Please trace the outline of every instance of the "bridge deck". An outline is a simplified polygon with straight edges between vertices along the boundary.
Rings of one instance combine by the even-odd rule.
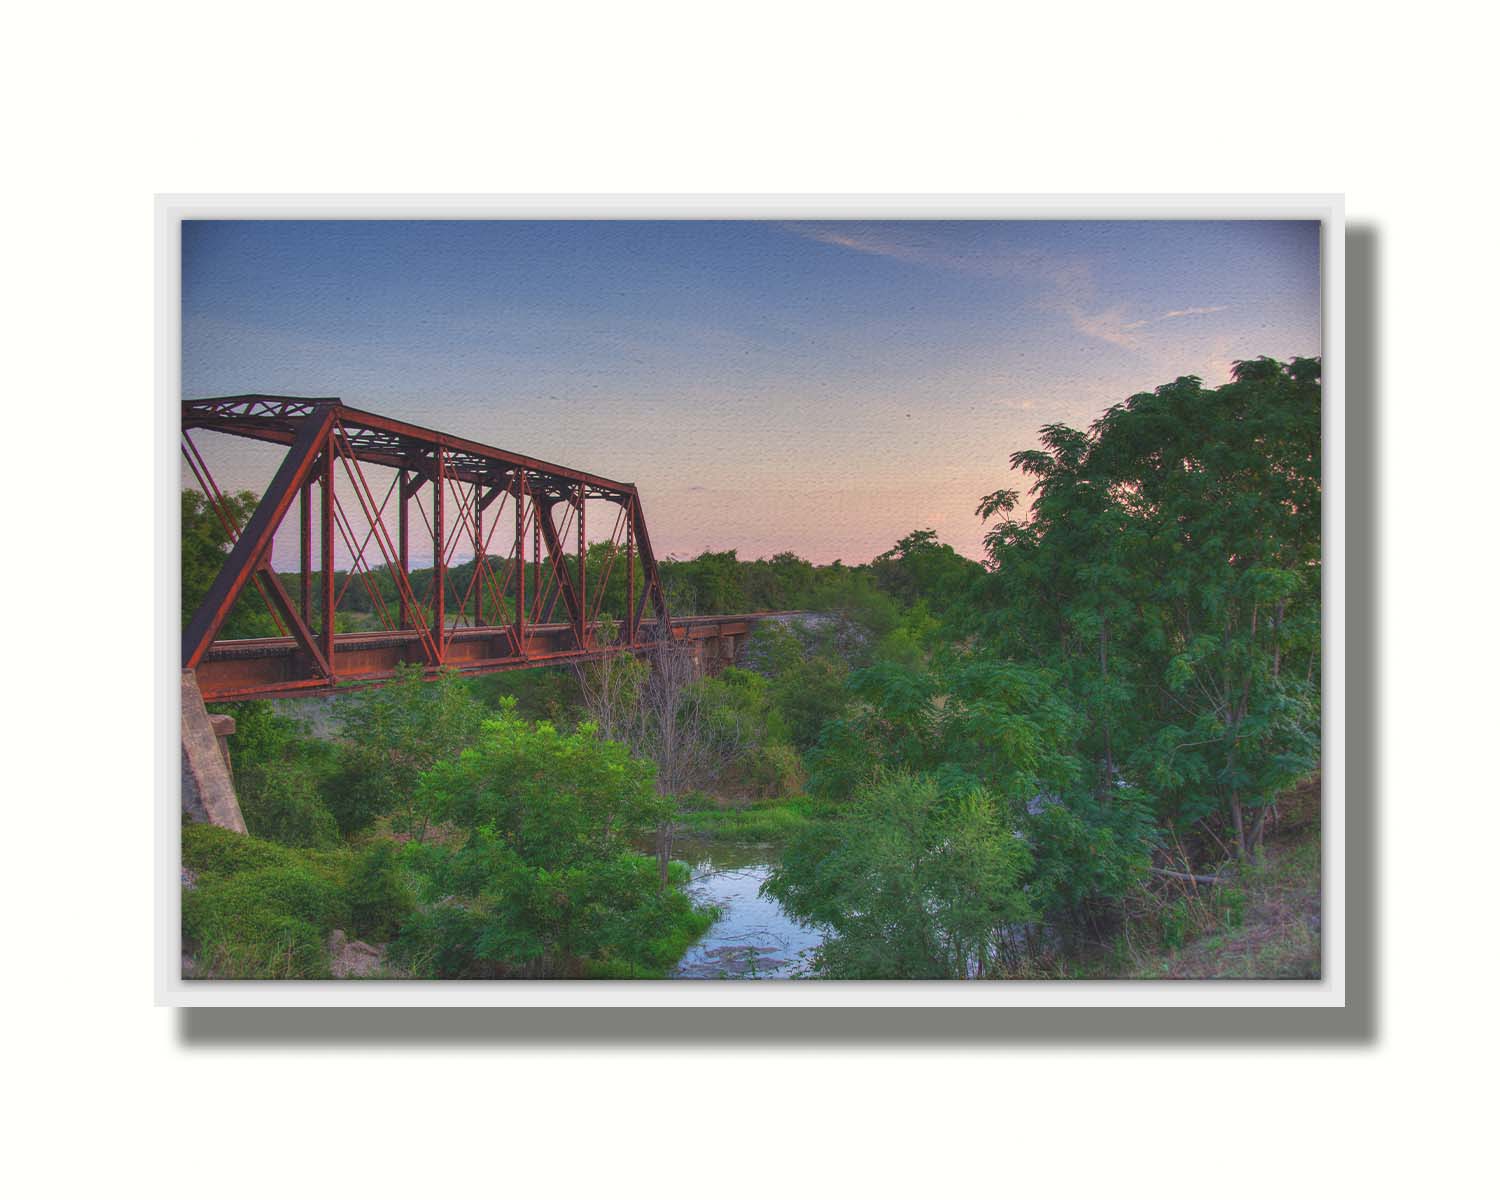
[[[440,668],[424,662],[424,633],[414,630],[339,633],[333,638],[333,677],[308,678],[299,643],[292,636],[215,642],[197,667],[198,686],[207,702],[329,693],[346,687],[376,685],[392,678],[398,664],[423,663],[431,676]],[[517,645],[514,626],[458,627],[449,634],[443,666],[469,675],[590,661],[622,650],[613,644],[579,645],[574,626],[566,622],[526,626],[524,645]],[[760,612],[672,619],[674,637],[692,643],[712,660],[731,661],[742,639],[760,622],[798,616],[796,612]],[[640,625],[645,644],[626,649],[642,653],[656,636],[657,621],[646,620]]]

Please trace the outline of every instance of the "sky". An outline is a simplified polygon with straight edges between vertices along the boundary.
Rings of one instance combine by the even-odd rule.
[[[637,485],[659,557],[734,548],[746,559],[790,550],[815,562],[866,562],[916,528],[931,528],[963,554],[979,558],[984,525],[973,513],[982,495],[1023,482],[1008,468],[1012,452],[1036,446],[1039,427],[1059,421],[1083,427],[1116,402],[1187,374],[1222,384],[1234,359],[1320,355],[1319,229],[1315,222],[197,221],[183,224],[183,398],[252,393],[339,397],[348,404]],[[219,484],[262,490],[281,451],[228,437],[198,435]]]

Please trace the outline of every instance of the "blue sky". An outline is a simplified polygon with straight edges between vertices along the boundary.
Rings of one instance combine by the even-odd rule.
[[[817,561],[866,561],[914,528],[931,527],[962,552],[977,556],[984,527],[972,514],[980,495],[1015,483],[1007,461],[1052,420],[1084,425],[1117,400],[1189,373],[1220,384],[1234,358],[1321,354],[1317,224],[1285,222],[217,222],[188,222],[183,229],[183,396],[254,392],[339,396],[349,403],[640,485],[658,554],[737,548],[745,558],[789,549]],[[274,470],[275,452],[226,439],[203,442],[221,482],[259,489]]]

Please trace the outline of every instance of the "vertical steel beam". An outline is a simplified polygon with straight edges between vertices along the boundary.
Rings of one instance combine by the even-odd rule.
[[[578,518],[577,523],[578,564],[578,612],[576,620],[576,636],[580,647],[587,646],[587,546],[585,526],[586,501],[584,487],[580,484],[576,489]]]
[[[438,661],[435,665],[440,665],[445,655],[446,599],[446,574],[444,517],[446,482],[444,447],[439,443],[436,453],[433,536],[434,552],[434,630]]]
[[[542,596],[541,544],[542,538],[540,512],[537,499],[533,491],[532,496],[532,545],[533,581],[532,598],[536,607],[534,619],[539,619]]]
[[[406,585],[398,589],[399,605],[399,625],[402,630],[414,628],[416,623],[408,597],[411,592],[409,564],[409,502],[413,491],[412,478],[405,469],[401,469],[398,476],[398,569]]]
[[[638,494],[632,489],[631,500],[637,523],[636,534],[645,586],[642,600],[650,599],[660,622],[664,628],[670,619],[664,591],[661,584],[659,569],[652,546],[648,528]]]
[[[481,558],[484,553],[484,542],[482,536],[483,507],[481,503],[481,485],[476,481],[473,485],[473,527],[474,573],[472,588],[474,596],[474,624],[476,628],[483,626],[483,604],[482,567]]]
[[[312,486],[310,478],[303,483],[300,492],[299,537],[300,560],[299,571],[299,594],[300,612],[304,624],[310,626],[312,621],[311,568],[312,518],[311,514],[312,496]]]
[[[625,645],[633,645],[636,641],[635,565],[634,541],[635,521],[633,504],[627,501],[625,506],[626,512],[627,602],[626,608],[624,638]]]
[[[516,584],[514,607],[514,636],[516,653],[524,655],[526,614],[526,606],[525,485],[524,472],[516,470],[513,481],[513,496],[515,507],[515,562]]]
[[[335,457],[337,452],[334,438],[331,431],[324,441],[321,480],[321,501],[320,514],[321,534],[322,654],[332,670],[334,665],[335,609],[336,605],[334,554],[335,550]]]

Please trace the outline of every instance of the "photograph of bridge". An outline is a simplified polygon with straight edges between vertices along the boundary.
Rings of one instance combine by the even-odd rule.
[[[181,226],[182,977],[303,981],[731,980],[1318,979],[1321,974],[1321,227],[1306,220],[1042,221],[186,221]]]

